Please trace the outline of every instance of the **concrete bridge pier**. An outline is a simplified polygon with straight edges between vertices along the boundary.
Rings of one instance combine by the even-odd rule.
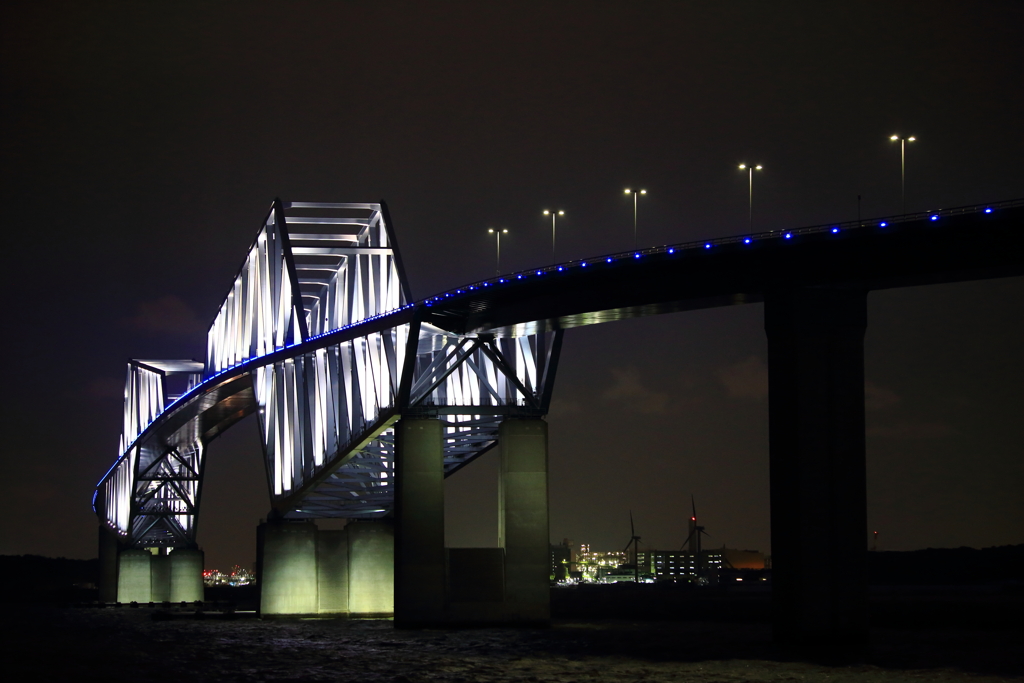
[[[198,549],[176,548],[164,557],[168,565],[166,580],[167,587],[163,591],[171,602],[192,602],[204,600],[204,586],[202,577],[204,566],[204,552]]]
[[[148,603],[152,601],[152,570],[151,561],[153,556],[148,550],[140,549],[127,549],[121,551],[118,556],[118,569],[117,602],[128,603],[134,602],[141,603]]]
[[[202,578],[204,555],[201,550],[181,548],[171,550],[161,549],[155,554],[149,549],[122,549],[116,556],[116,573],[103,563],[108,559],[101,554],[101,600],[108,602],[106,590],[112,573],[116,578],[116,601],[124,603],[177,602],[194,602],[204,600],[204,588]]]
[[[765,326],[768,340],[771,527],[772,538],[774,638],[782,644],[855,651],[867,642],[867,591],[866,560],[867,540],[863,343],[866,326],[866,290],[854,287],[797,287],[765,293]]]
[[[272,520],[259,525],[257,533],[257,580],[260,592],[259,613],[261,617],[274,617],[328,614],[359,616],[391,616],[394,612],[393,584],[394,544],[392,520],[352,520],[343,531],[320,531],[314,521]]]
[[[499,493],[499,548],[444,548],[444,509],[443,424],[437,419],[404,418],[396,428],[395,553],[395,621],[397,627],[414,628],[443,624],[456,625],[505,623],[543,625],[550,623],[547,457],[547,424],[541,419],[506,419],[499,428],[500,470]]]
[[[550,541],[548,512],[548,479],[547,424],[543,419],[506,419],[499,427],[500,469],[499,496],[499,544],[505,552],[505,618],[518,622],[545,625],[550,623]]]
[[[396,627],[410,628],[432,626],[444,621],[446,616],[446,555],[444,533],[443,425],[439,419],[402,418],[396,426],[395,486],[395,552],[394,571],[395,621]]]

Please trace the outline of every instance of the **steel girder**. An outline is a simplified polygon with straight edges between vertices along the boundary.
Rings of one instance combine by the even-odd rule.
[[[93,507],[127,546],[194,546],[206,444],[248,413],[258,413],[273,514],[291,518],[374,518],[388,515],[393,504],[394,423],[404,415],[437,416],[445,425],[444,466],[448,475],[496,445],[499,422],[509,416],[540,416],[547,410],[561,339],[560,331],[502,338],[487,334],[459,335],[423,322],[425,308],[413,306],[384,204],[287,203],[275,200],[209,330],[206,361],[131,361],[126,385],[125,416],[120,458],[98,485]],[[186,376],[177,396],[166,378]]]

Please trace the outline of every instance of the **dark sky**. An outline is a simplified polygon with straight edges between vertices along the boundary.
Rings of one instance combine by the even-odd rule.
[[[1024,196],[1024,8],[1019,2],[929,2],[867,3],[657,2],[516,3],[8,3],[0,20],[4,348],[0,552],[94,557],[96,520],[88,505],[94,484],[117,456],[125,359],[203,357],[205,331],[273,198],[312,201],[388,201],[416,298],[488,275],[494,264],[487,226],[509,227],[502,260],[511,269],[549,261],[547,207],[568,211],[559,229],[560,258],[592,255],[631,247],[632,205],[622,188],[643,185],[639,222],[641,245],[742,233],[747,217],[745,161],[766,165],[755,181],[755,228],[789,227],[855,218],[860,193],[865,217],[899,211],[899,155],[887,137],[895,132],[919,137],[908,151],[907,202],[912,211]],[[770,550],[767,463],[766,353],[760,304],[594,326],[567,332],[551,416],[551,534],[601,548],[625,546],[630,508],[646,544],[667,549],[681,545],[691,493],[714,544]],[[871,293],[866,344],[869,518],[885,549],[1024,543],[1024,456],[1024,278]],[[254,561],[256,520],[269,509],[255,422],[251,418],[211,445],[199,537],[211,566]],[[449,480],[449,545],[493,545],[496,541],[496,463],[489,455]]]

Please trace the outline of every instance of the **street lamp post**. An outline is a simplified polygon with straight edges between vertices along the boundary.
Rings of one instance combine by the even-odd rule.
[[[557,211],[550,210],[544,210],[543,215],[550,215],[552,222],[552,263],[556,262],[555,254],[556,240],[556,216],[564,216],[565,212],[561,210]]]
[[[905,138],[899,135],[892,135],[890,138],[891,141],[899,141],[901,149],[901,194],[902,214],[906,215],[905,192],[905,148],[907,142],[912,142],[916,140],[915,136],[910,136]]]
[[[496,235],[496,242],[497,246],[496,253],[496,274],[500,276],[500,238],[502,234],[507,234],[509,229],[499,229],[489,228],[487,233]]]
[[[637,199],[638,195],[646,195],[646,190],[639,190],[625,189],[625,194],[629,195],[632,194],[634,199],[634,251],[637,247]]]
[[[740,170],[748,170],[748,181],[749,185],[748,198],[748,230],[752,232],[752,183],[753,173],[756,169],[759,171],[763,169],[763,166],[759,164],[755,165],[742,164],[738,165]]]

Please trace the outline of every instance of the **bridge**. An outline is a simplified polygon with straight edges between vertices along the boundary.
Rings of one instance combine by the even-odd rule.
[[[205,361],[132,359],[128,365],[120,456],[97,485],[92,504],[100,520],[101,599],[139,602],[201,599],[202,554],[195,542],[206,449],[217,436],[253,412],[258,415],[272,510],[257,532],[261,614],[393,614],[399,626],[472,623],[546,623],[549,619],[546,421],[565,328],[708,307],[764,302],[769,359],[769,422],[775,634],[782,641],[861,642],[866,636],[866,507],[863,355],[867,292],[879,289],[1024,274],[1024,200],[1012,201],[654,247],[551,265],[483,280],[413,302],[386,203],[319,203],[274,201],[210,328]],[[445,549],[442,480],[494,447],[500,451],[499,548]],[[350,519],[343,531],[319,530],[314,519]]]

